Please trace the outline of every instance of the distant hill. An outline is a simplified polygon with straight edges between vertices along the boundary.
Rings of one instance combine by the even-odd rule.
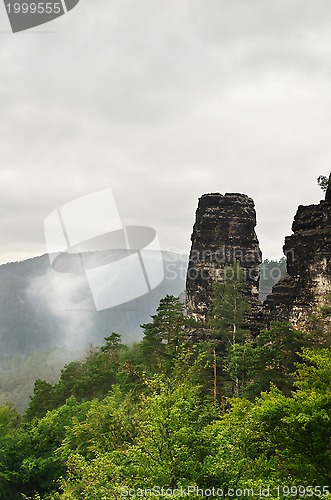
[[[77,261],[75,254],[64,254],[64,259],[61,263],[63,272],[58,272],[51,268],[48,254],[20,262],[11,263],[0,266],[0,353],[8,355],[24,355],[32,352],[63,347],[76,350],[89,344],[100,345],[104,337],[115,331],[123,336],[124,343],[141,339],[140,324],[146,322],[155,311],[161,298],[167,294],[178,295],[184,290],[187,265],[187,256],[162,251],[164,271],[164,279],[157,287],[139,298],[112,308],[96,311],[85,275],[77,273],[76,267]],[[83,255],[91,264],[98,257],[97,252]]]
[[[262,303],[271,292],[273,287],[286,273],[286,258],[284,257],[278,261],[265,259],[263,262],[260,269],[260,283],[259,296]]]
[[[51,268],[48,254],[20,262],[5,264],[0,266],[0,353],[7,355],[24,355],[32,352],[64,347],[75,350],[83,348],[89,344],[100,345],[104,337],[115,331],[122,335],[124,342],[139,341],[142,334],[139,325],[149,320],[150,315],[154,313],[161,298],[167,294],[178,295],[184,292],[188,257],[168,252],[162,252],[164,275],[162,283],[151,291],[132,301],[107,309],[96,311],[86,278],[77,272],[77,256],[73,254],[65,254],[61,263],[62,272],[58,272]],[[260,297],[263,301],[270,291],[272,287],[285,272],[285,261],[278,262],[272,261],[264,261],[261,270]],[[91,265],[99,256],[95,251],[84,256]]]

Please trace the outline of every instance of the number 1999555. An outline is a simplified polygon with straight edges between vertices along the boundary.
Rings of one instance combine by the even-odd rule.
[[[9,14],[13,13],[18,14],[45,14],[43,13],[52,14],[58,14],[62,13],[62,5],[60,2],[54,3],[49,2],[27,3],[26,2],[22,3],[18,3],[11,4],[6,4],[6,7]]]
[[[313,497],[325,495],[330,495],[329,486],[286,486],[284,485],[276,487],[277,496],[281,498],[286,497]]]

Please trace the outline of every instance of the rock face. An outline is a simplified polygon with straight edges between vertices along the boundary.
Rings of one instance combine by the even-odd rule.
[[[331,190],[330,183],[324,200],[317,205],[299,206],[292,227],[293,234],[285,238],[284,253],[287,259],[287,271],[288,275],[275,285],[271,294],[266,298],[265,307],[269,321],[274,319],[290,321],[294,327],[306,331],[312,312],[326,303],[326,295],[331,293]],[[325,328],[330,328],[331,324],[325,324]]]
[[[331,204],[331,174],[330,174],[327,188],[326,193],[325,199],[326,203]]]
[[[205,321],[212,295],[212,283],[216,280],[221,281],[226,267],[231,266],[237,259],[245,273],[246,288],[245,293],[252,304],[258,305],[259,285],[259,267],[262,260],[258,240],[255,232],[256,220],[256,214],[253,200],[244,194],[230,193],[223,195],[215,193],[203,195],[199,200],[193,232],[191,238],[192,243],[188,268],[186,286],[187,299],[186,304],[188,315],[199,321]]]
[[[313,314],[327,304],[331,296],[331,176],[324,200],[317,205],[299,206],[292,227],[293,234],[285,238],[284,251],[287,262],[287,275],[274,286],[272,292],[266,299],[262,307],[258,299],[259,271],[261,260],[261,253],[255,232],[256,218],[253,200],[246,195],[234,193],[222,195],[218,193],[203,195],[199,201],[192,237],[192,244],[186,282],[186,306],[188,314],[200,322],[206,319],[212,296],[212,282],[223,280],[225,268],[232,265],[237,259],[244,270],[246,284],[245,293],[253,308],[247,320],[247,325],[253,334],[261,329],[269,326],[271,321],[289,321],[294,328],[304,331],[310,331],[312,317],[318,318],[320,331],[331,332],[331,318],[322,318]]]

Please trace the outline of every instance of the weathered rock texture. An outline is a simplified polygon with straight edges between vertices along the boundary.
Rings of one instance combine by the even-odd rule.
[[[199,321],[205,321],[212,295],[212,284],[215,280],[222,281],[225,268],[232,265],[236,260],[240,262],[245,274],[246,287],[245,292],[250,302],[258,307],[259,285],[259,267],[261,263],[261,252],[255,231],[256,221],[256,214],[253,200],[246,195],[234,193],[224,194],[215,193],[203,195],[199,200],[193,232],[191,238],[192,244],[187,275],[186,289],[187,295],[186,308],[189,315]]]
[[[331,294],[331,189],[330,184],[325,199],[319,205],[299,206],[292,226],[293,234],[285,238],[284,253],[287,259],[287,271],[288,275],[275,285],[271,294],[266,298],[265,309],[269,320],[283,320],[290,321],[293,326],[304,331],[308,329],[312,313],[327,303],[327,294]],[[326,320],[324,324],[324,329],[330,329],[330,323]]]

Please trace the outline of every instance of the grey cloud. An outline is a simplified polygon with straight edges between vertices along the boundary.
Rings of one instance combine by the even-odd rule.
[[[0,190],[4,251],[25,255],[27,248],[36,253],[44,251],[42,219],[57,206],[92,191],[108,187],[113,189],[124,219],[129,223],[154,226],[158,231],[163,246],[175,246],[187,252],[198,196],[207,191],[242,191],[256,198],[264,246],[274,247],[279,240],[279,248],[293,218],[296,203],[309,203],[320,199],[314,180],[329,165],[330,107],[329,86],[330,34],[330,4],[325,1],[305,1],[237,0],[233,2],[222,0],[124,0],[90,2],[82,0],[69,14],[49,25],[55,32],[50,34],[9,36],[1,36],[0,57],[3,75],[0,84],[2,119],[0,125]],[[277,205],[278,199],[283,199],[281,211]]]

